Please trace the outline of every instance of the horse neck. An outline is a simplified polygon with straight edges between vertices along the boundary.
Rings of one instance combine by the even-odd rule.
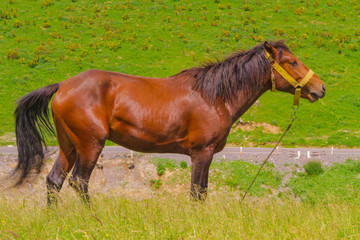
[[[240,90],[237,100],[234,101],[230,103],[228,103],[227,107],[233,119],[232,118],[233,123],[243,115],[255,102],[262,94],[271,88],[270,77],[269,75],[262,83],[261,83],[259,88],[255,88],[250,90]]]

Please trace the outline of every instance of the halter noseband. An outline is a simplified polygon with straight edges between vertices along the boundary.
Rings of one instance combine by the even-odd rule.
[[[306,85],[314,74],[313,70],[309,70],[305,77],[299,82],[298,82],[284,69],[271,57],[270,53],[265,50],[265,56],[270,62],[270,63],[274,62],[271,66],[271,73],[272,91],[274,92],[276,88],[275,85],[275,77],[273,72],[273,68],[274,69],[287,81],[295,88],[294,101],[293,105],[295,106],[299,106],[299,102],[301,93],[301,89]]]

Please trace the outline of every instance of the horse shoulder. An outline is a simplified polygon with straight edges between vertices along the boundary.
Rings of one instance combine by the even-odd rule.
[[[231,117],[227,109],[220,104],[209,105],[199,100],[196,105],[194,104],[190,113],[191,113],[188,122],[188,137],[187,148],[195,149],[204,148],[212,145],[215,150],[224,146],[217,146],[221,145],[225,142],[231,127]]]

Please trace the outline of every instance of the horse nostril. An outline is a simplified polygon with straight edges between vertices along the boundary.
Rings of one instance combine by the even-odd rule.
[[[323,83],[322,88],[323,92],[325,93],[326,92],[326,88],[324,84]]]

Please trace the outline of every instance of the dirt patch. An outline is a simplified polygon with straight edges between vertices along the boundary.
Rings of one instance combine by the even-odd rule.
[[[243,122],[245,123],[241,123],[235,127],[232,131],[234,132],[240,129],[243,131],[253,131],[257,128],[263,127],[261,128],[263,128],[262,132],[265,133],[277,134],[281,133],[281,128],[277,126],[266,123],[250,122]]]
[[[125,155],[118,155],[110,159],[102,159],[102,168],[96,166],[92,174],[89,185],[89,191],[91,195],[98,194],[103,194],[110,195],[114,194],[138,199],[148,198],[157,193],[150,185],[150,180],[157,180],[158,177],[155,165],[151,163],[149,159],[142,157],[136,158],[132,161]],[[0,189],[1,195],[9,198],[21,195],[35,194],[45,199],[46,195],[46,177],[54,164],[54,160],[46,161],[39,174],[32,174],[20,187],[11,187],[15,180],[9,177],[16,165],[16,155],[10,154],[0,156]],[[66,179],[59,197],[66,194],[75,194]],[[164,175],[163,182],[168,178]],[[56,159],[55,155],[50,158]]]

